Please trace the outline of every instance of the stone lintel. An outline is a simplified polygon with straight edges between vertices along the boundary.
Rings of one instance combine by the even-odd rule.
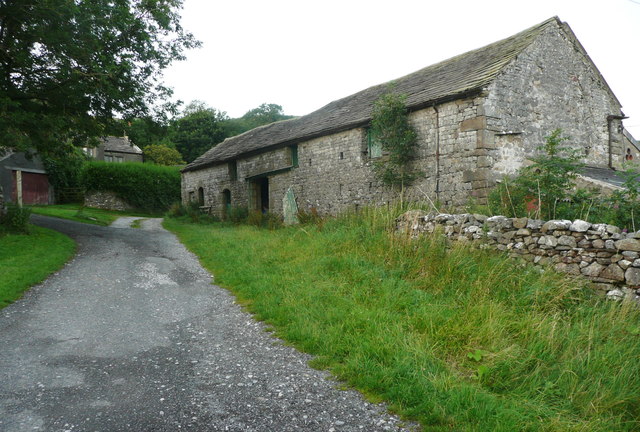
[[[495,134],[492,132],[484,129],[476,131],[477,141],[476,145],[477,149],[496,149],[495,140]]]
[[[473,131],[477,130],[486,129],[486,116],[478,116],[476,117],[467,119],[462,121],[460,127],[460,131],[463,132]]]
[[[491,169],[478,169],[476,170],[471,170],[463,171],[463,182],[480,181],[485,181],[491,178]]]

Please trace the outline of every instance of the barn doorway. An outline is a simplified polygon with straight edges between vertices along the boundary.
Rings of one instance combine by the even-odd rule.
[[[225,218],[229,216],[231,209],[231,193],[229,189],[225,189],[222,193],[223,197],[223,210]]]
[[[43,174],[30,172],[13,170],[12,175],[13,184],[12,197],[13,201],[21,205],[36,205],[49,204],[49,190],[50,188],[47,175]]]
[[[270,207],[269,198],[269,181],[268,177],[262,177],[252,181],[250,190],[252,197],[253,209],[264,213],[268,212]]]
[[[198,204],[200,207],[204,206],[204,191],[203,187],[199,187],[201,188],[198,188]]]
[[[260,190],[261,207],[261,211],[264,213],[268,212],[270,207],[269,202],[269,182],[267,177],[259,180]]]

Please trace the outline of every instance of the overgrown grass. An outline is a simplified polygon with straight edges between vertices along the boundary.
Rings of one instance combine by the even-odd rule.
[[[270,231],[248,226],[194,225],[171,219],[164,221],[213,273],[217,283],[231,290],[243,304],[259,318],[270,324],[278,335],[300,349],[315,355],[313,366],[327,369],[374,400],[386,400],[394,410],[421,423],[427,431],[591,431],[640,430],[640,318],[637,308],[602,300],[582,289],[579,283],[554,273],[514,263],[497,254],[475,250],[466,245],[447,246],[442,239],[435,237],[412,241],[388,233],[394,214],[367,210],[364,214],[325,221],[321,227],[310,225]]]
[[[139,216],[143,217],[154,216],[148,213],[136,212],[124,212],[86,207],[76,204],[64,204],[60,205],[35,206],[31,207],[33,213],[48,216],[72,220],[79,222],[87,223],[104,226],[108,226],[119,217],[126,216]]]
[[[21,297],[22,293],[30,287],[40,282],[57,270],[74,255],[76,246],[74,242],[69,237],[51,230],[35,226],[31,226],[29,230],[30,234],[0,234],[0,309]]]

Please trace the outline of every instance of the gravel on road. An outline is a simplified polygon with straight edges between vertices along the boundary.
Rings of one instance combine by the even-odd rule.
[[[144,219],[141,229],[127,228],[132,221],[120,220],[109,228],[34,215],[32,222],[70,235],[78,244],[78,254],[64,268],[30,291],[20,300],[0,311],[0,431],[291,431],[397,431],[417,428],[387,413],[384,406],[367,403],[357,391],[345,390],[325,372],[308,367],[309,357],[282,343],[236,304],[229,292],[212,284],[212,277],[172,234],[162,228],[160,219]]]

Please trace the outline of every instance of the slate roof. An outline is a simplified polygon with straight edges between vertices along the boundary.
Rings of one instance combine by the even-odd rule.
[[[406,105],[412,111],[479,92],[494,80],[505,67],[520,53],[531,44],[536,37],[551,26],[558,26],[562,28],[563,24],[556,16],[510,37],[430,66],[393,81],[393,91],[407,95]],[[316,111],[304,116],[259,127],[240,135],[228,138],[186,166],[182,171],[185,172],[232,160],[242,155],[260,152],[270,148],[275,148],[337,132],[367,125],[370,121],[370,116],[374,101],[380,97],[389,87],[389,83],[384,83],[332,102]]]
[[[123,153],[138,154],[143,154],[142,150],[138,147],[130,142],[127,137],[120,137],[110,136],[103,139],[104,150],[106,151]]]
[[[632,135],[627,129],[623,129],[623,134],[627,139],[636,149],[640,151],[640,144]]]

